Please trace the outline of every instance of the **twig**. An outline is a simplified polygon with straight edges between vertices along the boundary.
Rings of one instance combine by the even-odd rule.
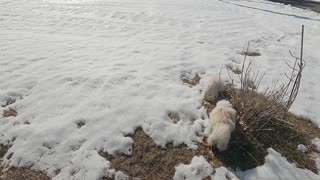
[[[242,69],[241,76],[241,92],[243,89],[243,78],[244,68],[245,64],[248,51],[249,50],[250,42],[248,42],[248,43],[245,55],[244,56],[243,65],[242,63],[242,67],[241,71]]]
[[[258,159],[254,158],[254,156],[242,147],[240,149],[247,153],[257,164],[257,165],[261,165],[260,164],[257,160]]]

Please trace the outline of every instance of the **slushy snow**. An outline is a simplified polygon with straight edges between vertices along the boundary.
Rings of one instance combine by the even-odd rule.
[[[189,165],[181,164],[179,165],[175,168],[176,170],[175,174],[173,178],[175,180],[201,180],[207,177],[210,177],[213,173],[213,169],[203,156],[195,156]]]
[[[318,172],[319,175],[320,173],[320,139],[318,138],[316,138],[312,140],[312,144],[314,144],[317,148],[318,152],[314,152],[313,155],[315,159],[315,162],[317,166]]]
[[[179,165],[175,167],[176,171],[173,178],[175,180],[201,180],[208,177],[215,180],[238,180],[238,178],[230,171],[224,167],[220,167],[214,170],[212,167],[203,156],[194,156],[190,164],[186,165],[187,164],[179,164]]]
[[[301,151],[303,153],[307,153],[308,152],[308,148],[304,145],[303,144],[299,144],[297,148],[297,150]]]
[[[257,180],[255,179],[264,180],[284,180],[282,179],[299,180],[305,179],[312,180],[319,180],[320,176],[316,174],[309,170],[297,168],[295,164],[292,163],[292,164],[288,162],[286,158],[281,156],[281,154],[280,154],[270,147],[268,150],[268,154],[265,158],[265,162],[264,165],[258,167],[244,172],[238,173],[240,179],[249,180]]]
[[[268,150],[268,154],[265,158],[265,164],[253,169],[242,172],[238,171],[233,172],[224,167],[220,167],[214,170],[212,168],[210,164],[201,156],[195,156],[189,165],[181,164],[176,167],[176,171],[174,176],[174,180],[200,180],[204,178],[209,177],[215,180],[238,180],[238,178],[245,180],[285,180],[283,179],[298,180],[306,179],[311,180],[319,180],[320,176],[313,173],[312,171],[298,168],[292,163],[288,163],[287,159],[270,147]]]
[[[291,111],[310,119],[320,127],[320,101],[318,77],[320,77],[319,65],[320,53],[318,47],[320,40],[320,14],[279,4],[260,0],[247,1],[201,0],[64,0],[1,0],[0,8],[0,105],[5,104],[8,99],[16,99],[15,103],[6,107],[0,107],[0,113],[10,108],[17,110],[18,117],[0,117],[0,143],[11,146],[4,159],[4,163],[9,166],[25,167],[45,171],[52,179],[98,179],[104,176],[117,174],[111,167],[111,163],[99,155],[98,151],[105,151],[110,154],[123,153],[131,155],[133,140],[126,135],[134,133],[135,128],[140,127],[160,146],[165,146],[169,141],[176,145],[184,143],[190,148],[197,148],[195,144],[202,141],[202,127],[208,120],[205,111],[201,108],[203,87],[199,85],[191,88],[182,83],[180,78],[183,72],[199,72],[203,79],[210,77],[228,64],[241,65],[243,57],[240,52],[245,49],[247,42],[251,41],[251,51],[258,51],[262,55],[255,58],[253,66],[267,74],[262,86],[285,79],[283,72],[288,71],[285,62],[293,60],[287,50],[299,55],[301,23],[306,26],[304,59],[308,62],[304,72],[299,96]],[[176,125],[169,116],[170,112],[178,114],[181,119]],[[226,71],[222,71],[222,77],[228,77]],[[262,168],[256,168],[256,173]]]

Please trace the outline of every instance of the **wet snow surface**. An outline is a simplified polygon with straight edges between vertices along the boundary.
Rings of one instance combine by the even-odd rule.
[[[170,141],[176,144],[184,143],[191,148],[196,148],[195,143],[201,141],[202,123],[207,120],[205,112],[201,107],[202,94],[198,92],[204,87],[200,85],[191,88],[181,83],[180,77],[184,74],[199,72],[204,79],[219,72],[221,68],[227,64],[241,64],[243,57],[241,53],[245,48],[248,41],[251,41],[251,50],[262,54],[255,58],[254,66],[267,74],[263,84],[285,79],[283,74],[287,68],[284,62],[293,60],[287,50],[299,55],[300,32],[301,24],[305,24],[306,31],[304,56],[307,63],[299,96],[291,111],[311,119],[320,126],[320,96],[318,92],[320,85],[317,81],[320,76],[319,66],[320,58],[319,44],[320,40],[320,15],[313,12],[264,1],[188,0],[14,0],[0,0],[0,105],[5,104],[8,99],[16,99],[15,103],[4,108],[0,106],[0,113],[9,108],[17,109],[18,117],[0,117],[0,143],[13,144],[6,156],[13,152],[12,158],[4,162],[14,166],[27,166],[35,169],[47,171],[49,176],[58,179],[96,179],[115,172],[110,169],[110,163],[97,154],[100,149],[112,154],[122,152],[131,154],[132,139],[126,135],[134,132],[135,128],[141,126],[144,130],[158,145],[163,146]],[[180,114],[180,121],[176,124],[167,116],[171,113]]]

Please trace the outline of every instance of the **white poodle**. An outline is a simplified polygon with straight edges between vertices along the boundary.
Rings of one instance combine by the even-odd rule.
[[[232,107],[232,106],[229,101],[223,100],[222,100],[217,103],[216,107],[212,110],[209,116],[209,125],[208,123],[209,136],[207,140],[208,145],[217,147],[219,151],[223,151],[227,149],[231,134],[234,130],[236,125],[236,112]]]
[[[224,81],[221,77],[217,76],[213,76],[208,82],[208,85],[205,91],[204,98],[206,101],[213,102],[216,100],[219,94],[219,92],[222,92],[224,88]]]

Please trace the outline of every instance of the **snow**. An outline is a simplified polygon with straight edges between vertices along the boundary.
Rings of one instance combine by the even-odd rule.
[[[258,167],[244,172],[238,173],[240,177],[240,179],[251,180],[259,179],[264,180],[280,180],[284,179],[297,180],[305,179],[314,180],[319,180],[320,176],[313,173],[312,171],[304,169],[297,168],[295,164],[290,164],[285,157],[283,157],[277,152],[271,148],[268,149],[268,154],[265,158],[265,162],[264,165]]]
[[[307,153],[308,152],[308,148],[304,145],[303,144],[299,144],[297,150],[301,151],[303,153]]]
[[[195,156],[189,165],[181,164],[176,167],[175,166],[176,171],[173,178],[175,180],[201,180],[204,178],[211,176],[213,173],[213,169],[203,156]]]
[[[268,150],[268,154],[265,158],[265,163],[261,166],[242,172],[243,171],[237,171],[233,172],[222,166],[213,170],[210,164],[201,156],[195,156],[189,165],[181,164],[176,167],[176,171],[174,176],[174,180],[178,180],[182,179],[191,180],[202,179],[209,176],[213,179],[218,180],[238,180],[238,178],[244,180],[253,180],[257,179],[266,180],[281,180],[285,179],[296,180],[306,179],[311,180],[319,180],[320,176],[316,174],[309,170],[297,168],[295,164],[287,162],[287,159],[270,147]]]
[[[226,168],[222,166],[220,167],[215,169],[215,173],[212,177],[211,175],[211,179],[218,180],[239,180],[237,176],[236,175]]]
[[[316,166],[317,164],[318,174],[320,174],[320,139],[318,138],[316,138],[312,140],[312,144],[314,144],[317,148],[318,152],[314,152],[313,155],[313,156],[315,160]]]
[[[115,180],[129,180],[129,176],[128,176],[122,172],[120,171],[118,171],[115,175]]]
[[[222,166],[214,170],[213,169],[212,167],[203,156],[194,156],[190,164],[189,165],[181,164],[175,167],[176,171],[173,178],[175,180],[201,180],[205,178],[210,177],[210,179],[219,180],[238,180],[238,178],[230,171],[226,168]]]
[[[199,85],[191,88],[182,83],[180,79],[182,72],[197,72],[205,79],[217,73],[229,63],[236,69],[244,57],[238,53],[245,49],[247,42],[251,41],[251,51],[259,51],[262,55],[255,58],[254,67],[267,74],[263,82],[264,87],[271,82],[285,80],[283,72],[287,69],[285,62],[292,59],[287,50],[299,55],[300,31],[301,23],[306,27],[304,59],[308,62],[303,75],[300,93],[291,111],[310,119],[320,126],[320,96],[318,92],[320,85],[316,80],[320,75],[318,68],[320,56],[317,45],[320,41],[320,14],[279,4],[257,0],[251,1],[165,0],[1,0],[0,5],[0,102],[2,106],[9,98],[16,99],[16,103],[4,108],[0,106],[0,112],[10,108],[17,109],[18,117],[0,117],[0,143],[12,145],[3,162],[10,166],[25,166],[45,171],[54,179],[79,179],[88,177],[96,179],[117,173],[111,167],[110,162],[99,156],[98,151],[106,151],[110,154],[120,153],[131,154],[133,140],[125,135],[132,134],[137,127],[141,127],[159,146],[165,146],[169,141],[176,145],[184,143],[190,148],[196,149],[196,142],[202,142],[202,127],[207,121],[207,116],[201,105],[203,85]],[[175,125],[168,116],[169,112],[178,114],[181,120]],[[225,70],[221,76],[228,77]],[[6,159],[12,151],[12,158]]]
[[[312,140],[312,144],[314,144],[320,152],[320,139],[318,138],[316,138]]]

